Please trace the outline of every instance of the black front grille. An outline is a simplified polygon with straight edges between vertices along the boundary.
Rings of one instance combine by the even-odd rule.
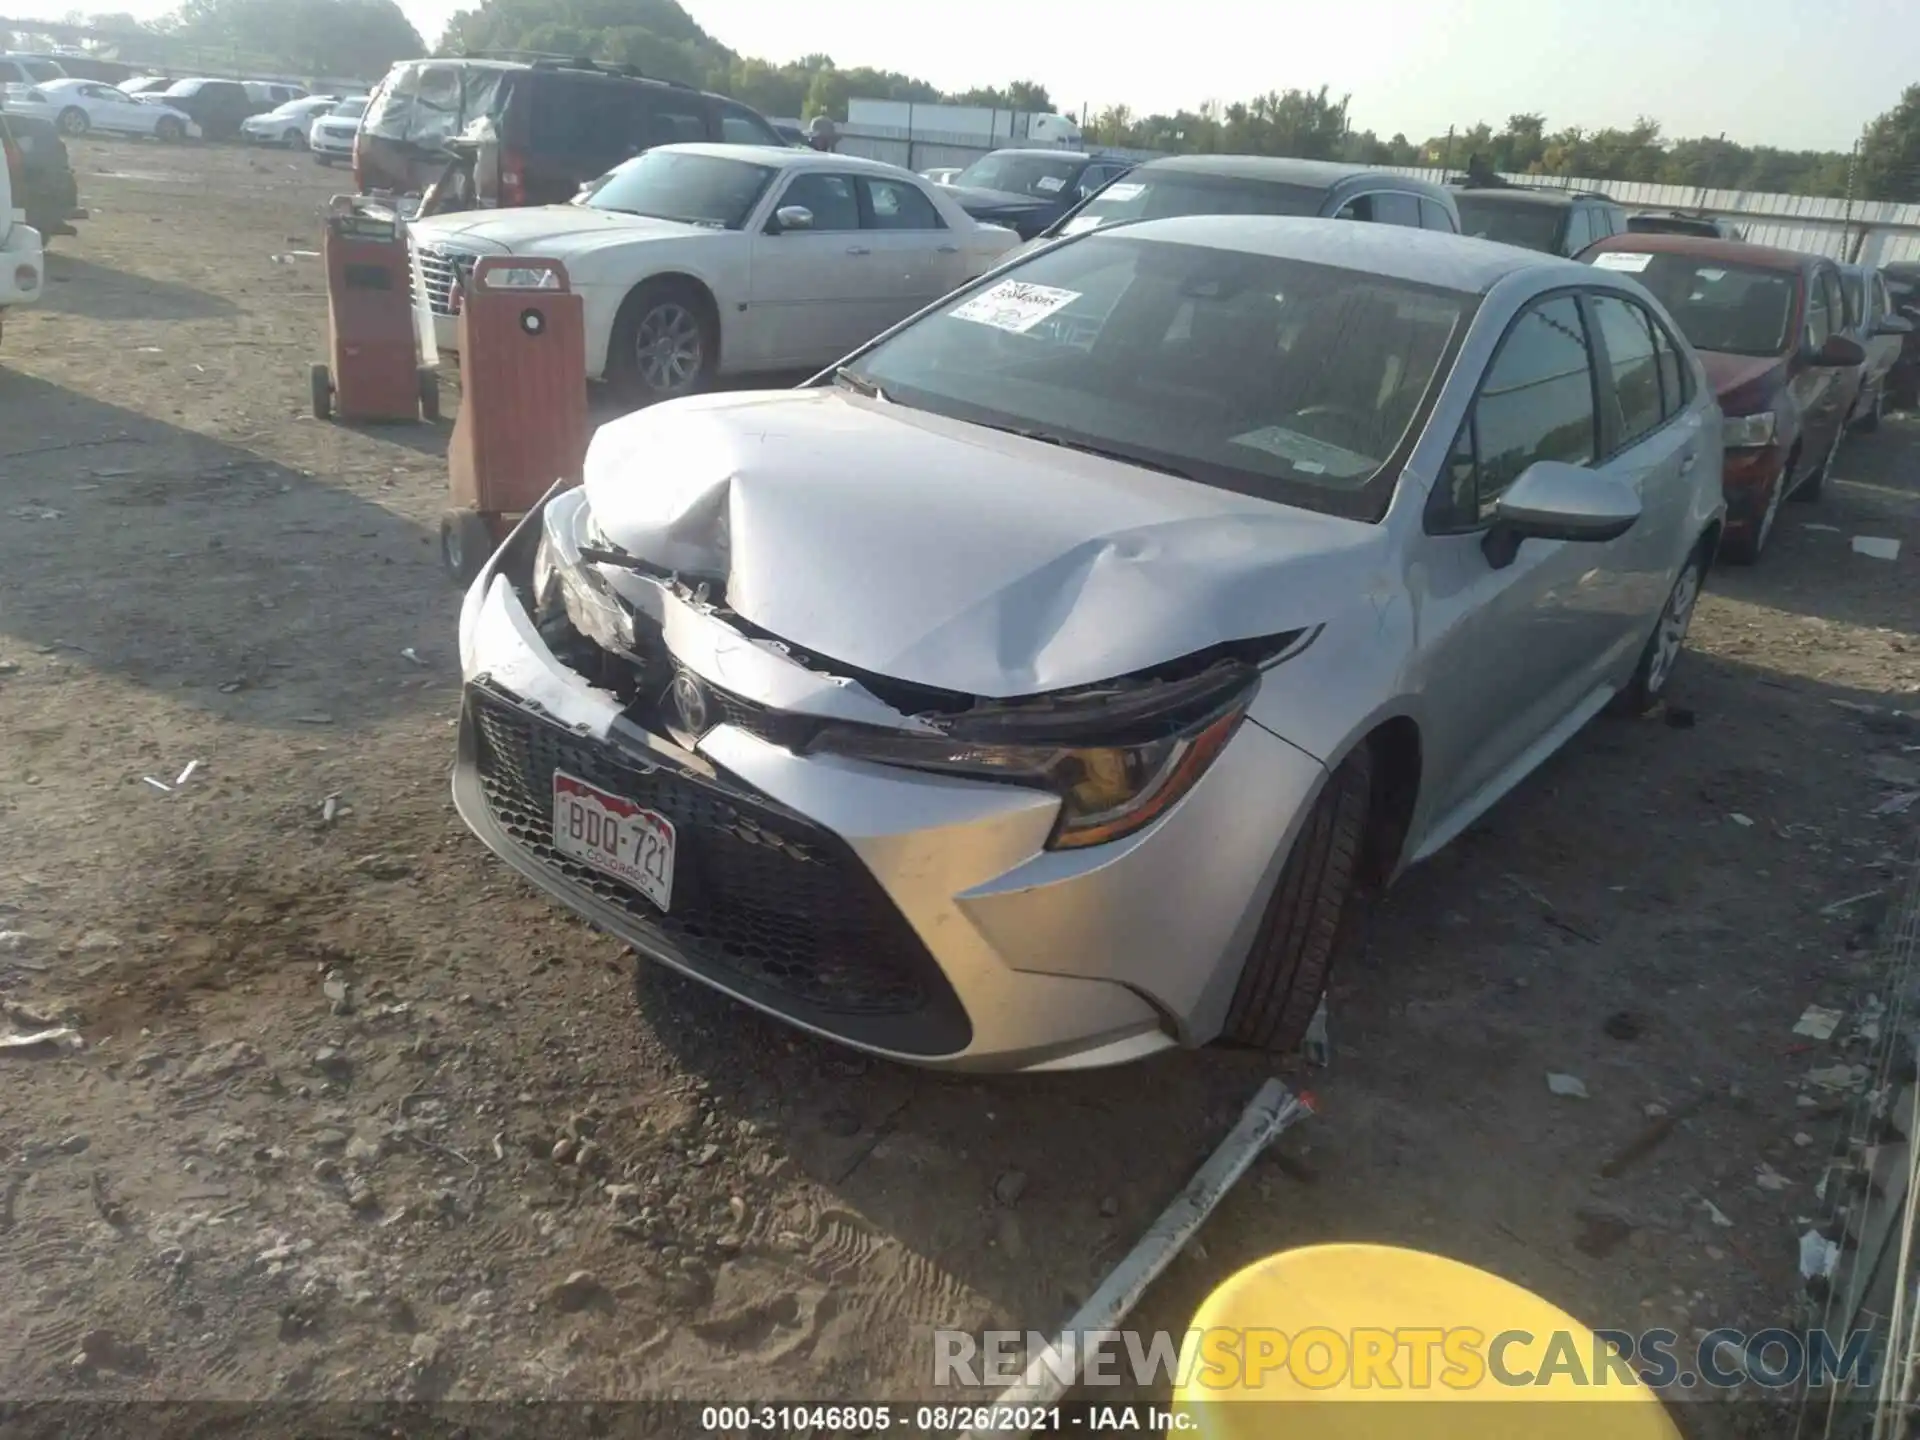
[[[736,781],[714,780],[669,766],[648,769],[606,744],[563,729],[480,685],[467,690],[473,762],[493,820],[542,870],[623,913],[622,929],[665,940],[690,966],[808,1023],[852,1039],[925,1054],[951,1053],[966,1046],[971,1032],[956,995],[925,946],[858,857],[836,836]],[[664,914],[626,884],[563,856],[551,844],[552,774],[557,769],[653,810],[672,821],[677,837],[672,908]],[[872,1021],[913,1021],[878,1039]]]

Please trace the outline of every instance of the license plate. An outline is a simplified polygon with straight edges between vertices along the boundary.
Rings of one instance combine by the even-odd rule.
[[[557,770],[553,774],[552,844],[561,854],[628,884],[663,912],[669,911],[673,884],[676,843],[675,827],[666,817]]]

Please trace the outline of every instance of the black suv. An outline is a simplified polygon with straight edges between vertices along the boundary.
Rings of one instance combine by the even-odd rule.
[[[1040,234],[1044,240],[1129,221],[1204,214],[1323,217],[1458,233],[1463,229],[1451,195],[1433,182],[1351,164],[1290,158],[1232,155],[1189,155],[1147,160],[1069,211]]]
[[[1487,183],[1467,181],[1450,185],[1460,215],[1462,234],[1565,257],[1574,257],[1594,242],[1629,230],[1624,208],[1605,194],[1500,182]]]
[[[989,152],[960,171],[946,186],[947,193],[976,220],[1012,228],[1024,241],[1036,237],[1067,211],[1131,169],[1136,162],[1127,158],[1045,148],[1010,148]]]
[[[497,191],[503,207],[568,202],[587,183],[655,145],[695,141],[787,148],[788,143],[760,113],[724,97],[644,76],[632,69],[607,69],[587,60],[538,60],[531,63],[487,58],[411,60],[397,64],[373,91],[355,145],[355,175],[361,191],[420,192],[438,178],[448,159],[441,146],[484,116],[493,118],[501,147]]]
[[[168,107],[186,113],[200,128],[207,140],[231,139],[239,136],[245,119],[273,108],[270,104],[255,100],[244,85],[239,81],[198,77],[179,80],[157,95]]]
[[[78,204],[77,183],[66,148],[52,120],[0,110],[0,149],[6,150],[14,176],[13,205],[24,211],[26,223],[41,233],[47,243],[56,237],[77,235],[72,222],[87,216]]]

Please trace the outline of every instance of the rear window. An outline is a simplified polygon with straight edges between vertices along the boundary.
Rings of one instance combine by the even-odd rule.
[[[500,117],[512,92],[513,81],[522,72],[485,66],[438,62],[409,62],[395,66],[367,104],[363,129],[378,138],[431,149],[484,116]]]
[[[1463,234],[1523,248],[1553,253],[1558,252],[1567,209],[1561,205],[1499,199],[1481,194],[1461,193],[1455,196]]]
[[[22,67],[34,82],[42,82],[66,77],[66,72],[62,66],[55,62],[42,59],[27,59],[20,62]]]

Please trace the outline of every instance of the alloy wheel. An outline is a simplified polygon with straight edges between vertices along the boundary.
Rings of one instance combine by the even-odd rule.
[[[650,391],[657,395],[675,395],[689,389],[701,371],[704,356],[700,325],[694,314],[678,302],[668,301],[655,306],[643,316],[636,330],[635,347],[636,368]]]
[[[1648,668],[1646,690],[1649,695],[1656,695],[1662,690],[1684,648],[1691,620],[1700,591],[1700,564],[1691,560],[1677,581],[1663,612],[1656,632],[1654,652]]]

